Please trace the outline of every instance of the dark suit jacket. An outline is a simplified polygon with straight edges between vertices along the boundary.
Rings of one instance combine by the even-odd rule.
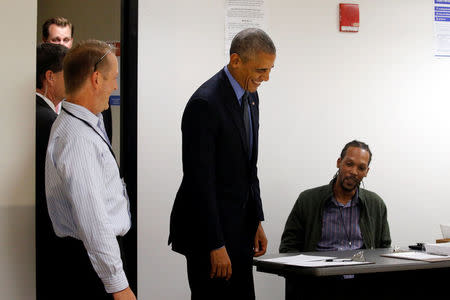
[[[184,176],[176,197],[171,215],[169,243],[172,243],[172,249],[182,254],[205,253],[225,245],[230,258],[251,254],[251,249],[258,222],[264,220],[257,171],[259,117],[259,101],[257,93],[252,93],[249,100],[252,119],[254,141],[251,161],[249,158],[241,109],[237,98],[224,70],[221,70],[198,89],[189,100],[185,109],[182,120],[182,152]]]
[[[54,274],[51,274],[52,269],[50,264],[54,261],[58,261],[54,251],[54,243],[57,238],[54,232],[48,212],[45,193],[45,161],[47,146],[52,125],[58,115],[53,110],[40,96],[36,96],[36,166],[35,171],[36,177],[36,208],[35,212],[36,232],[36,279],[37,299],[47,299],[46,295],[53,288],[51,285],[51,279]]]
[[[57,116],[55,112],[40,96],[36,95],[36,170],[36,213],[37,211],[36,219],[37,225],[41,225],[41,219],[49,219],[46,202],[45,191],[45,158],[51,127]]]

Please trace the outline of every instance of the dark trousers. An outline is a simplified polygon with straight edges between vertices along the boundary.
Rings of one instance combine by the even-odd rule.
[[[37,300],[73,300],[78,299],[93,300],[112,300],[112,295],[107,293],[102,282],[93,268],[84,245],[81,241],[71,238],[58,238],[53,244],[51,250],[53,257],[48,259],[48,266],[46,270],[47,278],[39,278],[40,283],[37,295]],[[121,249],[121,256],[125,268],[124,256]],[[121,238],[118,238],[120,248],[122,249]]]
[[[253,275],[252,272],[252,256],[245,259],[233,260],[232,258],[232,276],[228,281],[224,279],[210,279],[210,273],[211,267],[209,254],[202,256],[190,255],[186,256],[187,264],[187,269],[189,285],[191,290],[191,300],[208,300],[212,299],[217,300],[255,300]]]
[[[191,300],[255,300],[253,273],[253,254],[254,238],[258,225],[255,214],[255,205],[253,200],[249,199],[246,206],[246,216],[242,220],[239,232],[234,232],[234,235],[229,234],[226,242],[226,249],[231,261],[232,273],[231,277],[228,281],[224,279],[210,278],[211,265],[209,252],[196,252],[186,255],[188,280],[191,292]]]

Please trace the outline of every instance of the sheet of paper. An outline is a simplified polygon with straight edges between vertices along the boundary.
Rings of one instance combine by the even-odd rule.
[[[232,39],[239,32],[244,29],[252,27],[255,28],[259,28],[266,31],[267,29],[267,6],[265,0],[226,0],[225,3],[225,61],[228,62],[229,58],[229,51]]]
[[[327,267],[342,266],[355,265],[368,264],[372,264],[372,262],[364,262],[352,261],[344,260],[344,261],[337,259],[337,260],[329,262],[330,261],[315,261],[305,262],[299,265],[299,266],[306,267]]]
[[[301,254],[299,255],[269,259],[263,259],[264,261],[280,263],[288,265],[292,265],[304,267],[330,267],[335,266],[350,265],[367,264],[372,262],[364,262],[350,261],[347,259],[339,259],[335,257],[323,256],[317,256],[305,255]],[[326,261],[331,260],[333,261]]]
[[[292,264],[296,265],[299,263],[309,262],[330,259],[335,259],[336,257],[321,256],[317,256],[305,255],[301,254],[299,255],[282,257],[269,259],[263,259],[264,261],[280,263],[287,264]]]
[[[371,262],[350,261],[347,259],[340,259],[335,257],[329,256],[320,256],[299,254],[299,255],[288,256],[275,258],[261,259],[269,262],[274,262],[282,264],[294,266],[314,268],[321,267],[326,267],[347,266],[354,265],[371,264]],[[333,261],[326,261],[331,260]]]
[[[434,29],[435,56],[450,56],[450,0],[434,0]]]
[[[450,260],[449,256],[436,255],[423,252],[420,252],[413,251],[409,252],[402,252],[387,254],[381,256],[390,257],[404,259],[416,260],[434,262],[432,261],[437,261]]]
[[[425,249],[427,253],[441,255],[450,255],[450,243],[445,243],[433,244],[429,243],[431,244],[425,244]]]

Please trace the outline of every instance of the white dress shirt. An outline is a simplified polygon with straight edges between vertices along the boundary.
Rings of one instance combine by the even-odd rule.
[[[70,236],[83,242],[95,270],[103,282],[108,293],[117,292],[128,287],[128,282],[124,272],[120,255],[120,251],[116,236],[122,236],[127,233],[131,225],[129,202],[125,186],[121,178],[117,164],[110,148],[108,138],[97,125],[103,125],[103,119],[101,114],[95,115],[83,106],[64,101],[62,105],[63,109],[54,123],[50,134],[45,167],[46,196],[49,213],[56,235],[60,237]]]

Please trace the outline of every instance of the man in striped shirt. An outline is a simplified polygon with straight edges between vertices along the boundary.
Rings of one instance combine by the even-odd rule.
[[[283,253],[289,252],[347,250],[364,248],[368,249],[389,247],[391,243],[386,207],[382,199],[375,193],[359,187],[360,183],[367,175],[372,154],[367,144],[355,140],[345,145],[337,162],[338,172],[329,184],[302,192],[298,198],[287,220],[281,240],[279,251]]]
[[[54,231],[60,239],[54,259],[53,274],[54,294],[45,299],[118,299],[135,300],[136,298],[130,288],[124,271],[123,256],[121,252],[121,237],[127,233],[131,225],[128,196],[105,129],[101,112],[108,108],[109,95],[117,88],[118,64],[112,48],[103,42],[92,40],[78,44],[69,51],[64,60],[63,67],[66,92],[66,99],[63,103],[61,113],[53,124],[48,145],[45,168],[46,174],[45,182],[48,208]]]

